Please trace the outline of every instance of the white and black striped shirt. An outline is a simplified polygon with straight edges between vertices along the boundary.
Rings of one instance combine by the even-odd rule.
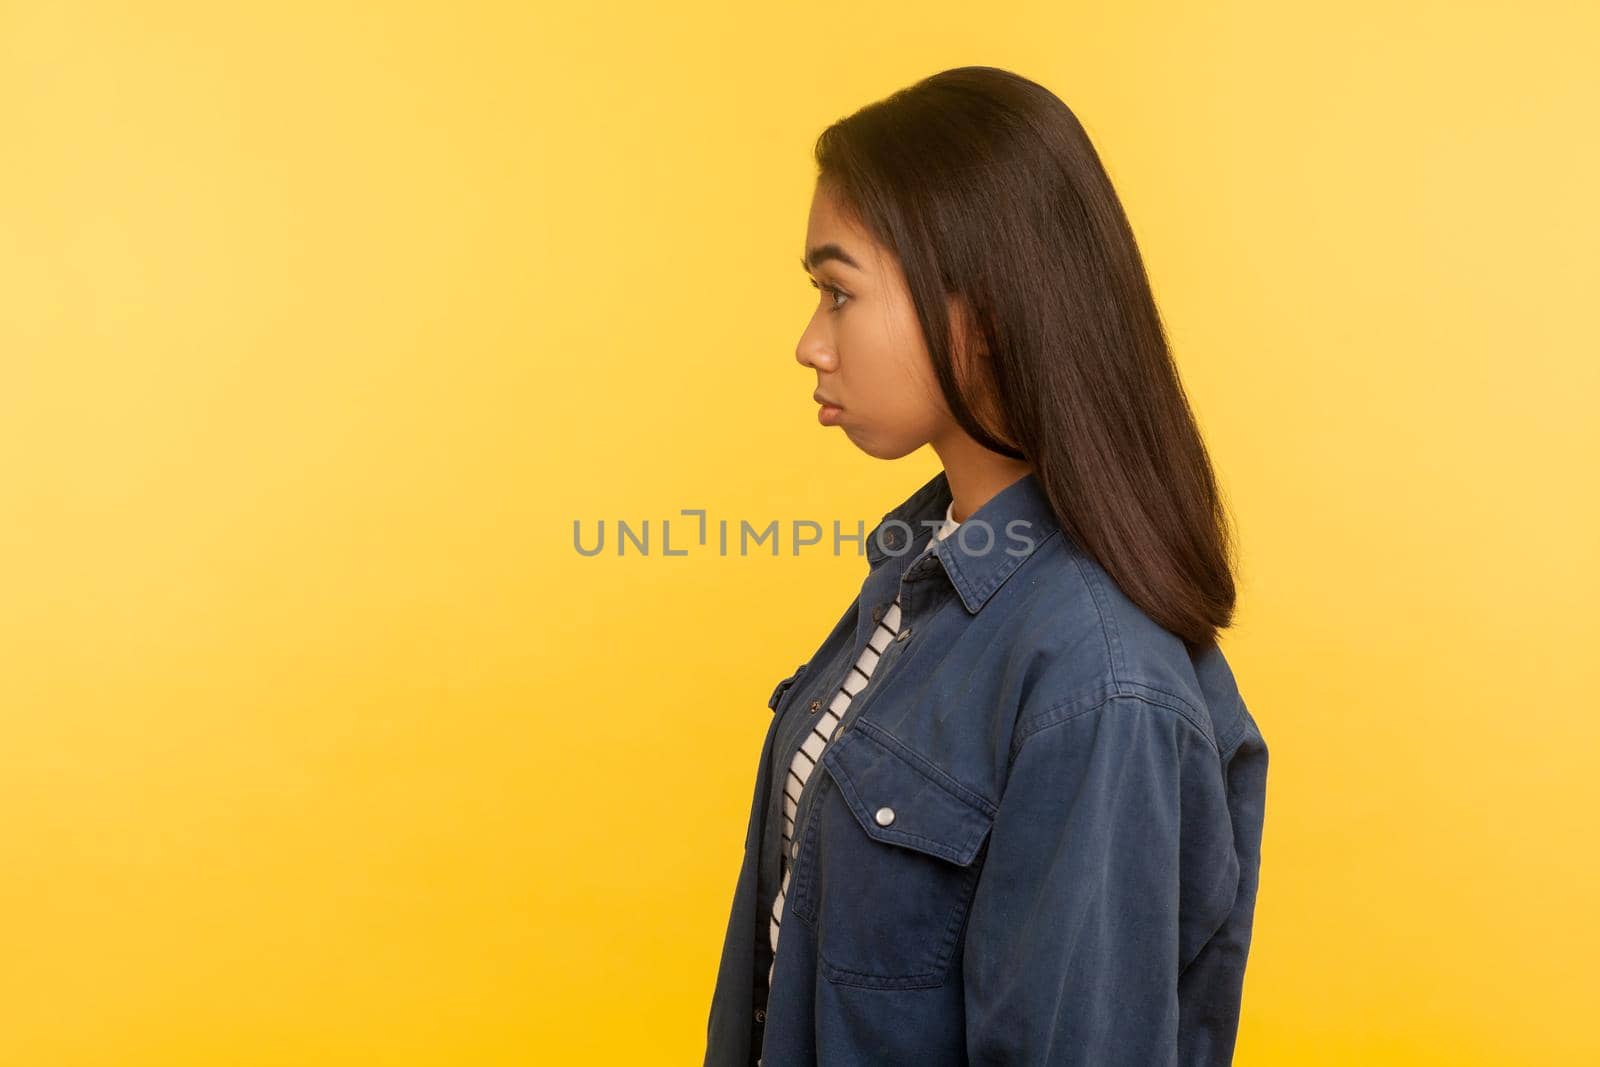
[[[785,793],[781,858],[782,866],[781,884],[773,902],[769,926],[769,940],[774,955],[768,978],[769,989],[775,969],[777,947],[790,870],[790,852],[798,803],[810,774],[854,697],[868,683],[882,652],[899,632],[901,619],[899,593],[880,621],[858,659],[826,708],[821,711],[810,733],[795,754],[790,766],[784,788]],[[923,551],[929,551],[935,539],[943,540],[960,525],[953,519],[953,500],[946,511],[943,523]]]

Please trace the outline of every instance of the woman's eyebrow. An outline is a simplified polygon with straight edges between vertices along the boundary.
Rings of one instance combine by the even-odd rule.
[[[801,257],[800,261],[803,270],[809,273],[822,263],[831,260],[840,262],[858,271],[862,270],[859,264],[837,244],[829,242],[811,249],[808,254]]]

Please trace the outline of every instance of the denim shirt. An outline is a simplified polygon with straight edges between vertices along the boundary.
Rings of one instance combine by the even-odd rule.
[[[865,539],[869,570],[858,595],[809,660],[776,684],[708,1024],[706,1067],[995,1064],[1142,1067],[1231,1063],[1257,890],[1268,750],[1218,647],[1192,650],[1136,607],[1058,524],[1034,473],[998,492],[919,562],[952,497],[942,470],[884,518]],[[770,991],[767,924],[780,877],[784,771],[899,591],[903,623],[810,775],[796,814],[790,882]]]

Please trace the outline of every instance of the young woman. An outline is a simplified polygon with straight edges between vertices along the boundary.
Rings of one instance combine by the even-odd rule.
[[[1231,1062],[1256,895],[1268,751],[1215,640],[1235,605],[1226,512],[1170,353],[1132,232],[1096,152],[1070,109],[1040,85],[998,69],[971,66],[934,75],[840,121],[822,134],[802,266],[822,295],[797,347],[797,360],[816,374],[819,417],[871,456],[889,461],[930,445],[944,468],[887,514],[865,539],[868,572],[859,594],[810,659],[774,687],[740,872],[709,1017],[706,1065],[1187,1065]]]

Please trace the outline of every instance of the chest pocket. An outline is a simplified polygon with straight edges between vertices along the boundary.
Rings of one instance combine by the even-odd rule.
[[[810,662],[798,666],[793,673],[777,682],[769,697],[768,706],[775,716],[787,693],[806,671]],[[748,852],[756,842],[756,812],[760,809],[762,802],[762,795],[758,792],[755,799],[751,817],[748,823],[744,846]],[[776,716],[768,728],[767,738],[763,751],[763,761],[769,750],[766,746],[771,744],[776,734],[777,722]]]
[[[769,698],[768,706],[771,711],[776,712],[786,692],[799,678],[806,670],[810,663],[803,663],[790,675],[777,683]]]
[[[924,988],[942,985],[963,932],[981,865],[979,859],[993,822],[994,806],[870,723],[861,720],[839,734],[822,755],[815,812],[809,815],[795,872],[796,909],[817,931],[819,970],[832,983],[888,989]]]

